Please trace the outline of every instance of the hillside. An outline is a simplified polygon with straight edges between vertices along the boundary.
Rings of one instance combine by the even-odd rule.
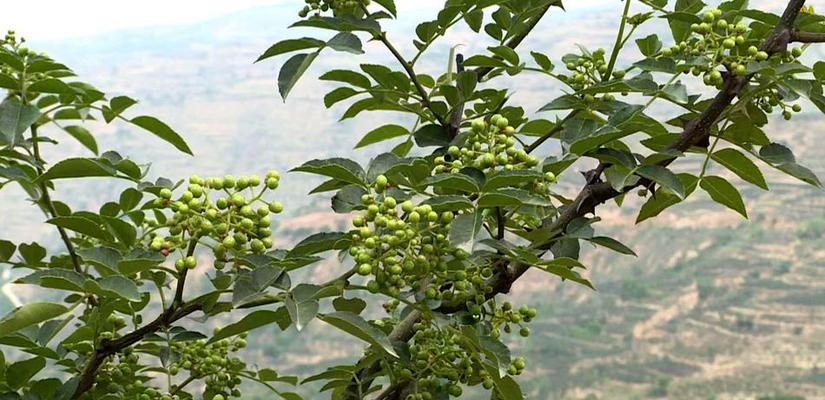
[[[770,194],[740,183],[751,220],[746,221],[699,194],[653,221],[633,225],[641,200],[632,198],[621,212],[611,204],[600,210],[604,232],[631,246],[639,255],[638,259],[589,248],[584,258],[597,291],[562,283],[534,271],[514,288],[515,300],[539,308],[529,342],[514,337],[515,351],[526,356],[530,367],[521,380],[532,399],[752,399],[778,394],[796,395],[808,400],[825,399],[825,202],[823,191],[769,172]],[[199,157],[184,158],[155,140],[118,126],[105,127],[100,140],[102,149],[115,147],[139,161],[153,161],[152,173],[170,176],[257,173],[273,168],[285,171],[307,160],[348,152],[363,132],[393,117],[388,114],[372,114],[354,121],[335,122],[342,109],[325,110],[317,95],[330,87],[311,78],[321,69],[340,63],[386,61],[378,47],[356,61],[328,57],[318,62],[285,105],[277,96],[275,64],[251,64],[259,52],[277,38],[286,37],[284,15],[294,15],[293,6],[260,7],[189,26],[118,32],[68,41],[34,42],[100,87],[141,99],[140,110],[166,119],[187,137]],[[316,321],[302,335],[269,327],[252,334],[245,358],[253,363],[304,377],[358,357],[362,344],[333,335]],[[287,174],[277,196],[288,206],[287,215],[278,221],[279,242],[286,246],[315,231],[344,229],[348,217],[328,213],[328,197],[316,196],[307,201],[305,194],[317,181],[300,174]],[[581,9],[572,5],[567,15],[555,16],[547,23],[559,29],[530,43],[560,56],[577,40],[592,46],[608,43],[611,20],[606,11]],[[825,176],[825,151],[819,141],[825,125],[820,115],[804,114],[789,124],[774,120],[771,133],[796,150],[797,158],[821,177]],[[30,222],[43,220],[17,190],[3,190],[0,200],[14,209],[2,223],[3,236],[57,243],[50,229]],[[94,208],[121,189],[88,183],[58,187],[58,198],[69,199],[75,208]],[[533,110],[545,102],[554,84],[531,78],[514,86],[515,99]],[[334,259],[307,269],[306,279],[321,281],[343,268]],[[441,59],[428,60],[424,65],[435,70],[445,61],[450,42],[438,47]],[[264,391],[250,386],[247,399],[269,398]],[[564,182],[563,191],[577,190],[581,181]],[[12,304],[0,295],[0,308],[5,312]],[[352,151],[357,159],[366,161],[369,153]],[[573,36],[583,28],[591,32],[584,39]],[[22,289],[15,293],[23,298],[35,295]],[[583,23],[575,19],[588,11],[591,16]],[[481,394],[469,394],[468,400],[484,399]],[[395,29],[410,28],[405,19]],[[213,329],[189,322],[205,331]]]

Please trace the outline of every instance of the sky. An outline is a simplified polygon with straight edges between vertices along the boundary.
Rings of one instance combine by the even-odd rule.
[[[3,5],[3,11],[0,15],[0,30],[14,29],[23,36],[40,40],[58,39],[104,33],[123,29],[159,26],[182,25],[200,21],[261,5],[284,4],[292,3],[296,5],[296,13],[303,1],[299,0],[154,0],[128,1],[92,0],[69,1],[64,0],[31,0],[12,2]],[[400,12],[422,9],[434,9],[443,4],[444,0],[396,0]],[[570,2],[575,1],[576,7],[594,6],[617,2],[619,0],[566,0]]]

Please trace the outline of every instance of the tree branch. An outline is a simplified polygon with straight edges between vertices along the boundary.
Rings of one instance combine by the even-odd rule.
[[[423,86],[420,82],[410,62],[408,62],[392,44],[387,38],[386,32],[382,32],[375,36],[375,38],[382,42],[390,52],[402,66],[412,82],[421,99],[421,104],[430,110],[440,125],[445,126],[447,125],[447,121],[432,109],[432,104],[428,94]]]
[[[104,361],[110,356],[140,341],[147,335],[155,332],[190,314],[202,309],[203,305],[199,302],[181,303],[185,284],[187,269],[183,269],[178,279],[173,302],[169,307],[154,320],[140,328],[114,340],[101,340],[90,357],[81,375],[76,389],[71,399],[77,399],[93,387],[97,371]],[[186,255],[187,257],[192,256],[197,245],[197,238],[191,238]]]
[[[793,30],[791,33],[791,42],[810,43],[821,43],[825,42],[825,33],[817,32],[805,32],[797,30]]]
[[[542,7],[538,13],[529,23],[523,32],[511,38],[504,46],[514,49],[520,45],[537,25],[551,7],[556,6],[562,7],[562,2],[560,0],[548,2],[548,4]],[[477,67],[474,71],[476,72],[479,82],[494,69],[491,67]]]
[[[60,236],[69,254],[74,270],[79,273],[83,274],[80,261],[73,244],[70,239],[66,230],[61,226],[56,226]],[[39,186],[41,193],[41,197],[40,201],[44,212],[49,217],[54,218],[58,217],[58,213],[49,193],[49,188],[45,180],[41,180]],[[32,136],[32,148],[35,160],[36,168],[40,176],[45,171],[41,165],[42,160],[40,154],[38,140],[38,129],[36,125],[32,125],[30,128]]]

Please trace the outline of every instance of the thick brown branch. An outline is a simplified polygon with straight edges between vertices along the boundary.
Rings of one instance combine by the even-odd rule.
[[[810,43],[821,43],[825,42],[825,33],[817,32],[804,32],[796,30],[791,32],[791,42]]]
[[[71,399],[77,399],[93,387],[97,371],[104,361],[110,356],[138,342],[148,335],[168,326],[178,320],[190,314],[202,309],[202,304],[198,302],[183,303],[182,300],[187,270],[183,269],[178,278],[173,303],[154,320],[140,328],[114,340],[101,340],[89,359],[79,379],[77,387]],[[193,255],[197,244],[197,238],[191,238],[186,257]]]

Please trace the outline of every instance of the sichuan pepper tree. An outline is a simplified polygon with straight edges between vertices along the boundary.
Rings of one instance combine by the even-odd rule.
[[[356,364],[330,368],[306,381],[323,380],[333,399],[430,399],[460,397],[467,386],[482,386],[496,399],[523,399],[517,377],[526,367],[525,357],[511,355],[502,335],[530,336],[529,322],[538,316],[529,305],[512,305],[504,295],[530,268],[590,287],[591,283],[581,275],[580,245],[587,242],[630,256],[635,252],[615,239],[598,234],[597,208],[612,198],[619,207],[627,195],[645,197],[636,222],[647,220],[699,193],[747,218],[741,192],[726,178],[712,173],[715,164],[749,184],[768,190],[761,168],[774,168],[817,187],[821,183],[811,171],[797,163],[792,151],[762,131],[772,113],[789,120],[806,104],[825,113],[822,82],[825,77],[825,61],[806,66],[803,55],[812,43],[825,41],[825,18],[799,0],[788,1],[781,15],[750,8],[746,0],[734,0],[709,5],[697,0],[625,0],[614,42],[597,49],[580,48],[561,57],[519,47],[530,34],[552,39],[553,30],[535,28],[550,12],[565,12],[559,0],[464,1],[448,0],[433,19],[416,25],[409,54],[403,54],[381,23],[400,17],[393,0],[308,1],[293,26],[337,32],[328,40],[306,37],[274,43],[258,60],[297,51],[284,62],[277,81],[284,100],[314,60],[326,49],[362,54],[362,39],[379,43],[395,61],[386,65],[362,64],[357,68],[327,70],[319,79],[340,84],[323,98],[326,107],[348,101],[342,120],[379,110],[396,113],[400,122],[376,127],[364,135],[355,148],[393,140],[392,152],[377,154],[365,167],[345,158],[310,161],[294,170],[329,178],[312,192],[333,192],[332,210],[352,214],[352,231],[311,236],[306,242],[318,245],[312,251],[339,250],[357,273],[343,290],[366,291],[385,302],[386,316],[369,322],[383,333]],[[446,40],[459,25],[466,25],[487,48],[477,53],[452,55],[444,71],[419,68],[434,43]],[[507,88],[522,76],[538,74],[562,87],[535,117],[512,99]],[[578,169],[583,168],[584,187],[571,198],[554,186],[562,175],[581,180]],[[364,308],[338,299],[337,312],[358,313]],[[635,34],[642,25],[670,33],[665,36]],[[624,64],[638,50],[642,59]],[[655,118],[647,113],[654,104],[658,110]]]
[[[495,399],[523,399],[517,376],[528,367],[524,357],[510,354],[505,335],[529,336],[536,309],[506,301],[511,286],[532,268],[590,287],[578,259],[581,243],[587,242],[628,255],[634,251],[614,239],[597,234],[597,207],[613,199],[619,207],[626,195],[646,197],[637,219],[642,222],[703,191],[719,204],[747,216],[739,190],[724,177],[711,174],[710,165],[718,165],[749,184],[768,189],[760,168],[773,168],[818,187],[818,178],[762,130],[773,113],[789,119],[806,104],[825,112],[825,62],[804,65],[802,57],[810,44],[825,41],[825,19],[797,0],[790,0],[781,16],[749,8],[746,1],[736,0],[710,6],[698,1],[640,0],[641,13],[631,14],[631,0],[626,0],[615,43],[558,57],[519,47],[528,35],[542,35],[536,27],[549,12],[564,12],[558,0],[448,1],[435,19],[416,26],[412,55],[403,56],[380,24],[398,16],[393,0],[308,1],[294,26],[333,31],[326,40],[307,37],[276,42],[258,60],[298,51],[284,62],[277,81],[283,98],[324,49],[362,54],[362,39],[381,43],[395,63],[325,71],[320,79],[341,84],[324,97],[326,107],[348,100],[344,119],[379,110],[398,113],[398,122],[370,130],[355,146],[360,148],[393,139],[399,143],[390,152],[376,155],[366,167],[344,158],[309,161],[293,170],[327,177],[312,193],[332,192],[332,210],[351,215],[351,231],[315,233],[290,249],[272,249],[271,217],[284,209],[269,193],[279,185],[279,174],[147,180],[147,167],[111,151],[101,153],[91,129],[99,123],[133,123],[189,154],[189,147],[171,127],[151,116],[126,116],[137,101],[124,96],[111,97],[76,78],[69,68],[28,48],[10,32],[0,47],[0,86],[8,91],[0,107],[0,185],[19,184],[60,236],[63,248],[52,254],[36,243],[0,242],[0,262],[26,272],[17,282],[63,293],[57,301],[25,303],[0,321],[0,341],[5,359],[0,389],[8,399],[222,399],[241,396],[238,385],[244,380],[257,381],[285,400],[302,398],[288,388],[300,379],[277,374],[278,365],[256,370],[233,354],[246,346],[245,333],[256,328],[300,331],[315,318],[369,344],[360,360],[304,378],[303,383],[321,381],[334,399],[435,399],[461,396],[467,387],[481,387]],[[63,180],[89,178],[114,179],[132,185],[98,210],[74,211],[53,194]],[[482,54],[452,55],[444,71],[420,71],[419,62],[435,42],[463,23],[491,45]],[[511,99],[505,86],[523,74],[538,74],[563,85],[535,118]],[[347,270],[328,282],[292,283],[287,273],[312,266],[333,251]],[[44,161],[40,148],[70,137],[82,143],[94,156]],[[580,166],[585,168],[583,189],[571,198],[555,188],[559,178],[580,179]],[[194,294],[187,277],[193,268],[204,268],[210,279],[210,290]],[[227,312],[233,321],[214,330],[185,321],[191,315],[206,320]],[[642,24],[660,24],[671,32],[667,37],[634,35]],[[624,65],[622,53],[636,46],[644,59]],[[664,123],[646,114],[654,102],[669,114]],[[386,316],[364,314],[367,305],[382,303]],[[560,144],[560,150],[548,151],[550,141]]]

